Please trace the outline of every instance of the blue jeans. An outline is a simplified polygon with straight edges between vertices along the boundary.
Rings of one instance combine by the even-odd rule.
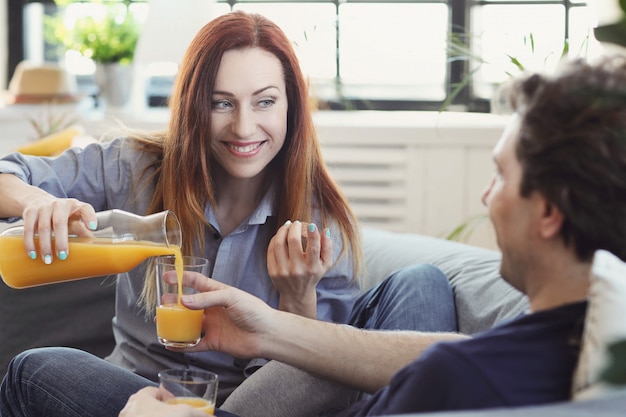
[[[0,387],[0,417],[36,416],[57,417],[117,417],[131,394],[146,386],[156,384],[127,370],[81,350],[66,348],[39,348],[26,351],[16,356],[9,365],[7,373]],[[214,415],[225,417],[233,415],[217,409]]]
[[[94,417],[117,417],[129,396],[144,387],[154,383],[129,371],[80,350],[65,348],[40,348],[26,351],[13,358],[0,388],[0,417],[36,416],[57,417],[89,416]],[[456,316],[452,291],[445,275],[434,267],[427,265],[416,265],[399,271],[362,295],[355,304],[349,324],[367,329],[438,331],[456,331]],[[256,401],[251,393],[240,387],[232,394],[233,403],[237,397],[262,416],[281,416],[280,412],[274,409],[270,414],[265,414],[260,402],[264,399],[272,406],[285,405],[285,416],[296,417],[294,398],[287,396],[287,392],[276,389],[276,383],[287,384],[286,388],[298,386],[295,381],[279,377],[264,381],[263,386],[271,392]],[[306,399],[312,397],[310,391],[305,392],[298,406],[305,406]],[[263,382],[263,367],[252,376]],[[233,416],[222,410],[216,410],[216,416]],[[334,402],[330,401],[322,406],[326,409]],[[332,395],[336,396],[338,392],[333,386]],[[321,400],[321,392],[313,396]],[[305,407],[309,413],[312,407]],[[255,386],[254,380],[248,385]]]
[[[356,301],[349,319],[349,324],[356,327],[375,330],[411,330],[429,332],[457,332],[457,323],[453,292],[446,275],[432,265],[421,264],[408,267],[398,271],[377,285],[362,294]],[[367,395],[347,386],[336,383],[276,361],[270,361],[242,383],[225,401],[221,408],[235,414],[250,417],[294,417],[333,416],[356,400],[365,398]]]
[[[387,330],[410,330],[430,332],[457,332],[456,312],[453,291],[445,274],[435,267],[429,264],[417,264],[397,271],[389,277],[360,296],[353,307],[348,323],[353,326],[364,329]]]

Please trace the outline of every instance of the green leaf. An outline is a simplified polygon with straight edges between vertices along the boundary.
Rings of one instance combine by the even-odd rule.
[[[505,55],[509,58],[509,60],[519,71],[523,72],[525,69],[524,65],[520,62],[518,58],[515,57],[508,54]]]
[[[594,34],[597,40],[601,42],[605,42],[615,44],[626,47],[626,18],[624,18],[616,23],[607,25],[599,26],[594,29]],[[622,0],[622,1],[626,2],[626,0]]]
[[[605,370],[600,374],[600,379],[612,385],[626,385],[626,340],[622,340],[608,346],[609,363]]]
[[[473,233],[477,227],[489,219],[488,214],[479,214],[470,217],[465,221],[456,227],[445,237],[445,239],[455,241],[463,242],[467,240]]]
[[[466,77],[460,82],[454,85],[453,89],[444,102],[441,107],[439,111],[445,111],[450,106],[453,101],[460,93],[469,83],[472,77],[480,68],[476,68],[469,73],[468,73]]]
[[[63,22],[62,13],[55,17],[45,22],[45,30],[46,38],[49,42],[59,44],[67,49],[79,51],[83,56],[90,58],[97,62],[106,63],[118,62],[123,64],[130,63],[133,59],[140,32],[139,25],[128,11],[128,5],[125,1],[110,3],[107,7],[107,15],[102,19],[95,20],[92,16],[78,20],[73,28],[67,28]],[[57,0],[57,4],[62,3],[68,3]]]

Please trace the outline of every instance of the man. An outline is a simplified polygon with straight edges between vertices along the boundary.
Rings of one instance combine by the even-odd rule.
[[[370,331],[316,321],[274,310],[247,294],[201,276],[195,276],[195,284],[202,294],[184,297],[183,301],[189,308],[207,308],[206,335],[196,350],[217,349],[242,357],[267,357],[374,394],[339,413],[340,417],[397,414],[410,412],[516,406],[564,401],[570,398],[572,375],[577,362],[585,313],[591,263],[596,250],[605,249],[626,260],[626,57],[613,57],[591,64],[576,60],[563,66],[554,76],[532,75],[513,83],[511,102],[516,113],[494,150],[496,173],[483,195],[502,253],[501,276],[529,297],[530,312],[471,339],[431,344],[443,338],[439,334]]]

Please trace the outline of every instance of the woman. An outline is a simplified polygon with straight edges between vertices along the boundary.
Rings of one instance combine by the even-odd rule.
[[[361,265],[360,240],[355,217],[323,163],[309,107],[306,83],[289,40],[277,26],[261,16],[235,12],[214,19],[200,30],[185,54],[170,103],[171,117],[168,129],[163,133],[139,134],[87,146],[84,150],[72,149],[57,158],[41,158],[12,154],[0,161],[0,217],[24,219],[25,250],[36,258],[32,262],[61,262],[72,254],[67,252],[67,231],[76,221],[88,225],[95,220],[95,211],[117,208],[144,215],[166,209],[176,212],[183,230],[183,253],[209,258],[212,277],[256,295],[275,308],[328,321],[345,322],[359,289],[357,274]],[[218,405],[252,372],[265,362],[262,358],[244,361],[218,352],[186,353],[170,352],[158,344],[151,312],[145,310],[154,280],[145,264],[117,277],[116,315],[113,322],[117,345],[107,360],[148,379],[137,379],[132,373],[122,378],[108,378],[105,365],[97,382],[99,402],[81,399],[80,389],[62,391],[76,393],[72,399],[77,415],[109,415],[120,410],[131,393],[155,380],[160,369],[176,367],[201,367],[220,374]],[[52,349],[29,351],[11,366],[38,363],[37,384],[54,383],[53,375],[62,373],[71,381],[100,363],[73,350]],[[1,407],[7,406],[6,394],[15,381],[5,381]],[[303,225],[298,220],[305,221],[306,246],[301,241]],[[41,243],[35,248],[32,237],[37,232]],[[25,373],[19,383],[29,382]],[[54,247],[50,240],[51,231],[55,236]],[[59,408],[61,414],[73,412]]]

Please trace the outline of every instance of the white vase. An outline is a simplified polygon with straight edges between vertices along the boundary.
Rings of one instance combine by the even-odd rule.
[[[117,108],[124,107],[129,102],[132,90],[133,78],[133,68],[132,64],[124,65],[117,63],[96,63],[96,82],[100,90],[100,96],[104,102],[105,108]]]

